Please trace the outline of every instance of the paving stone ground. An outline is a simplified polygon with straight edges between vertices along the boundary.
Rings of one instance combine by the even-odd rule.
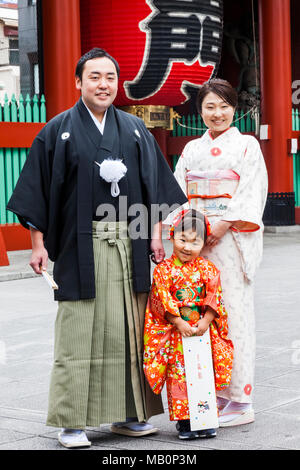
[[[289,233],[266,233],[264,237],[264,258],[257,275],[255,303],[256,307],[257,351],[256,360],[256,382],[254,403],[256,418],[254,423],[238,427],[217,429],[217,438],[183,442],[178,440],[173,423],[169,422],[165,395],[164,394],[165,413],[149,420],[159,428],[159,433],[143,438],[130,438],[111,434],[109,424],[87,430],[93,445],[86,453],[92,450],[105,451],[171,451],[175,452],[210,450],[300,450],[300,444],[300,231]],[[50,289],[43,279],[32,274],[28,264],[30,252],[9,252],[10,267],[0,267],[0,336],[0,450],[66,450],[57,443],[57,429],[45,426],[49,380],[53,355],[53,337],[56,306]],[[168,253],[171,247],[166,243]]]

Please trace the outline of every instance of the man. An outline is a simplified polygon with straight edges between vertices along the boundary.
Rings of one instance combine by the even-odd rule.
[[[7,209],[17,214],[21,223],[31,231],[32,245],[31,266],[38,275],[47,267],[48,256],[54,262],[54,278],[59,287],[54,294],[59,306],[55,326],[55,349],[49,396],[48,425],[63,428],[58,440],[66,447],[90,446],[84,428],[114,422],[110,430],[120,434],[140,436],[158,431],[145,421],[150,417],[163,412],[161,400],[152,393],[145,381],[142,366],[144,311],[151,282],[149,252],[156,263],[162,261],[165,255],[161,238],[161,218],[156,205],[183,204],[187,200],[176,182],[155,140],[140,119],[115,108],[112,104],[117,94],[119,70],[117,62],[104,50],[96,48],[83,55],[76,67],[76,87],[81,90],[81,97],[74,107],[57,116],[48,123],[36,138]],[[145,230],[149,226],[151,243],[148,236],[128,236],[130,226],[136,227],[137,218]],[[147,209],[140,217],[131,210],[136,204]],[[116,219],[105,217],[112,207]],[[111,174],[113,167],[122,172],[117,176]],[[119,202],[127,200],[128,211]],[[151,211],[155,219],[148,223]]]

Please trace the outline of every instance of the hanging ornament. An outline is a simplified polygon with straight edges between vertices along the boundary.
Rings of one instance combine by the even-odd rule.
[[[95,161],[95,162],[99,167],[99,173],[100,177],[106,181],[106,182],[111,183],[111,196],[115,197],[119,196],[120,192],[119,185],[118,187],[118,182],[123,178],[127,171],[127,167],[124,165],[120,159],[105,159],[101,164]]]

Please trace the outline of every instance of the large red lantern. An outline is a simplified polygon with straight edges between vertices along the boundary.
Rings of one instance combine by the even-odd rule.
[[[174,106],[184,103],[188,98],[188,87],[199,87],[215,73],[218,66],[221,53],[223,18],[223,0],[85,0],[81,0],[81,32],[83,53],[94,47],[101,47],[111,54],[118,62],[121,70],[118,95],[114,104],[121,106],[144,105],[161,105]]]

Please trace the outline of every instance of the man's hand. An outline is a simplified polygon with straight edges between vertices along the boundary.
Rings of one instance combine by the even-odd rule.
[[[152,252],[151,256],[151,260],[155,263],[157,264],[163,261],[165,257],[165,252],[163,244],[161,239],[152,239],[150,247]]]
[[[158,222],[158,223],[154,225],[152,236],[152,238],[150,246],[152,254],[151,255],[151,259],[154,263],[158,264],[164,260],[165,256],[165,252],[162,240],[162,222]]]
[[[46,270],[47,269],[48,259],[48,254],[47,249],[43,248],[39,250],[32,250],[31,260],[30,261],[30,265],[36,274],[42,274],[42,270]]]
[[[31,227],[30,228],[31,237],[32,243],[32,253],[30,263],[30,265],[36,274],[42,274],[42,270],[46,270],[48,263],[48,253],[44,246],[43,237],[43,233]]]

